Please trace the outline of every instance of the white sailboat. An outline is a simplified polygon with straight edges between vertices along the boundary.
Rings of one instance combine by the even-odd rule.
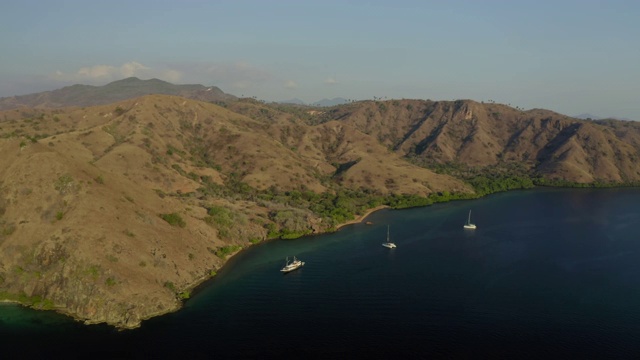
[[[383,246],[391,249],[392,248],[396,248],[396,245],[394,243],[390,242],[389,231],[389,224],[388,226],[387,237],[387,241],[381,245]]]
[[[293,261],[289,262],[288,257],[286,259],[285,265],[280,271],[286,273],[297,269],[304,265],[305,263],[299,260],[294,256]]]
[[[471,222],[471,211],[470,209],[467,222],[463,227],[466,229],[476,229],[476,225],[472,223]]]

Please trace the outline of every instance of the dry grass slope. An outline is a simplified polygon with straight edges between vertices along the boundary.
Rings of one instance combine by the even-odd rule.
[[[336,108],[329,116],[372,136],[401,155],[415,156],[428,164],[458,163],[477,168],[512,163],[524,164],[531,173],[537,173],[551,179],[562,179],[574,182],[590,183],[595,181],[606,182],[640,182],[640,170],[636,162],[640,154],[640,123],[625,121],[588,121],[575,119],[546,110],[536,109],[525,111],[494,103],[479,103],[469,100],[448,101],[392,100],[388,101],[367,101]]]
[[[0,295],[40,308],[52,308],[89,322],[106,322],[121,327],[136,327],[142,319],[177,309],[189,290],[222,265],[227,255],[273,235],[293,236],[332,229],[335,225],[317,212],[332,200],[331,194],[362,191],[380,198],[392,194],[472,193],[473,189],[463,181],[413,164],[461,163],[474,168],[520,163],[530,172],[577,182],[627,182],[640,180],[640,126],[635,123],[614,121],[598,122],[581,121],[545,110],[522,111],[498,104],[483,104],[467,100],[444,102],[413,100],[369,101],[348,104],[324,111],[282,108],[250,100],[234,101],[226,107],[176,96],[150,95],[106,105],[57,109],[16,109],[0,112],[0,242]],[[296,205],[308,201],[317,211]],[[339,213],[336,218],[348,220]]]

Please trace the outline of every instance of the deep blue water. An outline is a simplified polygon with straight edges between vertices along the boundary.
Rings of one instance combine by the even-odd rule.
[[[144,322],[140,329],[118,332],[106,326],[85,326],[51,312],[38,312],[15,306],[0,305],[0,352],[13,358],[168,358],[378,358],[525,357],[640,358],[640,189],[564,190],[544,189],[497,194],[478,200],[440,204],[424,208],[379,211],[368,218],[374,225],[359,224],[343,228],[338,233],[287,241],[273,241],[256,246],[236,256],[189,300],[181,311]],[[295,255],[307,264],[289,275],[280,273],[285,257]],[[388,224],[398,248],[390,250],[382,247]],[[462,228],[470,209],[478,229],[469,231]]]

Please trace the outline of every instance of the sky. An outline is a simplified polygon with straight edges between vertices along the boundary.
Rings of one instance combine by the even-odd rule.
[[[227,93],[269,101],[278,101],[298,98],[308,102],[337,97],[358,100],[375,98],[492,101],[526,109],[544,108],[572,116],[585,113],[601,117],[610,116],[640,120],[640,1],[538,0],[411,1],[407,0],[370,1],[188,0],[94,0],[90,1],[30,0],[0,0],[0,97],[51,90],[74,84],[102,85],[131,76],[143,79],[157,78],[177,84],[199,84],[218,87]]]

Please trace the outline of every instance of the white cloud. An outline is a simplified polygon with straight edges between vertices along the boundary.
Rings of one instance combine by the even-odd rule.
[[[66,73],[59,70],[50,76],[56,80],[70,82],[83,82],[110,81],[135,76],[142,77],[146,77],[153,73],[152,69],[135,61],[131,61],[118,67],[110,65],[96,65],[87,67],[83,67],[74,72]]]
[[[327,77],[329,78],[325,79],[324,83],[329,85],[338,84],[338,81],[333,77]]]
[[[288,89],[297,89],[298,87],[297,83],[292,80],[289,80],[285,82],[284,87]]]

